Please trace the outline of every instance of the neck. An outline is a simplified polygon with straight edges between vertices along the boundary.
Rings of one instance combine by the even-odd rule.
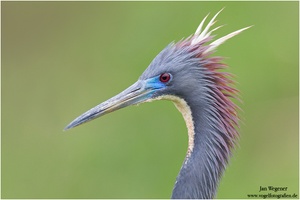
[[[221,122],[216,117],[214,112],[211,112],[212,109],[208,103],[205,107],[193,103],[193,102],[186,103],[183,99],[178,99],[174,101],[177,108],[182,113],[187,125],[189,134],[189,143],[188,152],[176,181],[173,191],[172,198],[178,199],[176,198],[185,199],[189,198],[204,199],[210,199],[215,197],[216,191],[218,186],[219,180],[222,175],[228,160],[230,153],[229,143],[231,142],[225,132],[222,132],[222,127],[216,127]]]

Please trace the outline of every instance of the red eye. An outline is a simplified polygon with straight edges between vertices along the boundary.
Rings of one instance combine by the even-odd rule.
[[[168,82],[170,80],[171,76],[169,73],[164,73],[160,75],[160,81],[164,83]]]

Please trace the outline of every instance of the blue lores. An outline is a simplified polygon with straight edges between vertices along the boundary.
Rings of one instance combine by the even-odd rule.
[[[162,75],[151,78],[146,80],[146,84],[145,88],[148,89],[148,88],[154,92],[155,90],[159,90],[167,87],[166,82],[172,81],[171,80],[171,75],[166,73],[167,74],[162,74]]]

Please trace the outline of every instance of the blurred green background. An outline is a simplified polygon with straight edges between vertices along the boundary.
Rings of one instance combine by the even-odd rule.
[[[2,166],[2,198],[169,198],[176,178],[186,153],[187,143],[187,131],[181,115],[169,101],[159,101],[121,110],[64,133],[63,128],[73,119],[90,108],[118,93],[137,80],[139,76],[159,52],[172,41],[177,41],[193,33],[204,16],[210,12],[211,16],[225,6],[225,10],[218,16],[218,25],[227,24],[216,33],[219,37],[233,31],[251,25],[255,26],[221,46],[215,54],[227,57],[225,61],[230,67],[229,71],[235,74],[243,101],[241,114],[242,118],[240,145],[235,152],[220,184],[217,198],[247,198],[247,194],[258,194],[259,187],[271,185],[288,187],[287,193],[298,193],[299,170],[298,103],[299,7],[299,2],[1,2],[2,42]]]

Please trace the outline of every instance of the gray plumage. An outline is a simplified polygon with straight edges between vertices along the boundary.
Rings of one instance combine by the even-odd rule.
[[[188,151],[186,157],[176,180],[172,195],[172,198],[188,199],[187,198],[203,199],[215,197],[219,181],[224,171],[239,134],[237,130],[238,124],[237,106],[231,100],[231,98],[237,98],[238,91],[234,88],[234,83],[231,79],[231,74],[218,70],[226,67],[221,57],[212,57],[211,55],[217,47],[230,38],[238,34],[249,27],[238,30],[212,42],[213,37],[211,33],[219,28],[219,26],[211,31],[208,29],[214,24],[214,20],[220,12],[219,11],[202,31],[203,24],[207,16],[202,21],[195,34],[177,43],[172,43],[159,53],[140,77],[138,81],[121,93],[91,109],[77,118],[68,125],[65,129],[69,129],[113,111],[117,110],[124,107],[154,100],[165,99],[173,101],[175,105],[182,114],[187,126],[189,139]]]

